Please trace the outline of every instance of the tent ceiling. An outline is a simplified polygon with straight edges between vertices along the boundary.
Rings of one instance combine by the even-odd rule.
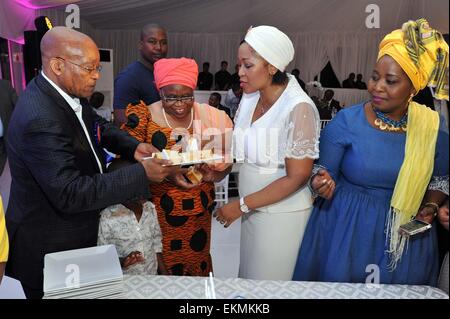
[[[130,0],[126,1],[118,0],[11,0],[29,7],[34,8],[65,5],[69,3],[77,3],[80,8],[81,18],[97,29],[138,29],[148,22],[157,22],[165,26],[169,31],[178,32],[214,33],[219,32],[241,32],[251,25],[269,24],[274,25],[285,31],[307,31],[311,30],[322,31],[367,31],[365,20],[369,13],[365,13],[368,4],[377,4],[380,9],[381,30],[391,30],[399,27],[403,21],[413,18],[426,17],[432,26],[437,28],[444,32],[448,32],[449,6],[449,0]]]

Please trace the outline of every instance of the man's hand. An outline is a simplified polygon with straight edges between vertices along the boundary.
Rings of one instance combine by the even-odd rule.
[[[125,269],[132,265],[137,263],[144,262],[144,257],[143,257],[141,252],[137,251],[133,251],[126,257],[121,261],[121,267]]]
[[[171,161],[159,159],[154,158],[151,158],[140,161],[144,167],[148,180],[152,183],[160,183],[164,181],[168,175],[172,173],[173,169],[169,166],[162,166],[165,165],[171,165]]]
[[[320,196],[328,200],[331,199],[334,193],[335,187],[335,183],[334,181],[329,174],[325,169],[320,169],[318,173],[314,175],[311,181],[311,186],[316,193]]]
[[[134,157],[136,161],[140,161],[145,157],[151,157],[152,155],[152,153],[158,153],[159,151],[158,149],[151,144],[145,143],[139,143],[137,147],[134,154]]]
[[[229,226],[236,220],[243,215],[242,210],[241,212],[240,207],[239,200],[235,200],[217,209],[218,210],[214,213],[213,217],[215,217],[219,223],[223,224],[226,229]]]

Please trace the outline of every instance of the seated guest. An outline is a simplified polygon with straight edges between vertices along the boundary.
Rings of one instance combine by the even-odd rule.
[[[338,100],[333,99],[334,95],[334,91],[330,89],[327,89],[324,94],[324,96],[321,102],[323,106],[324,106],[331,112],[332,116],[332,117],[338,112],[342,109]]]
[[[220,105],[221,100],[221,96],[219,93],[215,92],[214,92],[210,95],[209,100],[209,105],[214,107],[218,109],[224,111],[231,119],[230,109],[227,107],[221,104]]]
[[[342,87],[345,88],[357,88],[356,86],[355,77],[355,73],[350,73],[348,78],[342,82]]]
[[[111,244],[115,246],[119,256],[121,265],[125,274],[142,275],[156,275],[157,271],[161,274],[168,274],[167,270],[164,264],[161,253],[162,249],[161,232],[154,205],[150,201],[144,200],[130,200],[121,204],[113,205],[104,209],[101,213],[98,237],[98,245],[106,245]],[[115,159],[108,168],[109,173],[123,167],[129,166],[133,163],[120,159]]]
[[[211,89],[213,82],[213,74],[209,72],[210,63],[208,62],[204,62],[203,65],[203,71],[199,73],[197,82],[198,90],[211,90]]]
[[[362,74],[358,74],[357,77],[357,79],[355,83],[356,84],[356,88],[366,90],[367,88],[367,87],[366,83],[362,81]]]
[[[235,67],[235,73],[232,74],[231,77],[230,85],[232,86],[232,85],[237,83],[238,85],[240,84],[239,69],[239,64],[236,64]]]
[[[8,257],[9,244],[8,239],[8,234],[7,234],[5,222],[3,205],[1,195],[0,197],[0,283],[1,285],[2,278],[4,273],[5,267]]]
[[[227,61],[222,61],[221,64],[221,70],[215,73],[214,80],[215,78],[215,89],[218,90],[228,90],[231,83],[231,74],[227,71],[228,63]]]
[[[301,80],[299,76],[300,76],[300,73],[299,69],[295,68],[296,69],[293,69],[291,73],[296,79],[300,85],[303,90],[303,91],[307,92],[306,90],[306,86],[304,81]]]
[[[230,91],[229,89],[225,98],[225,104],[230,110],[231,115],[231,119],[235,119],[234,118],[238,109],[239,105],[242,95],[243,92],[239,82],[237,83],[233,83],[231,88]]]
[[[229,154],[231,146],[232,123],[226,113],[206,104],[195,103],[194,90],[197,84],[198,66],[193,59],[180,58],[178,59],[161,59],[154,64],[155,84],[161,95],[161,100],[149,106],[142,103],[128,106],[126,110],[128,122],[121,128],[138,140],[150,142],[159,150],[168,149],[174,150],[186,144],[192,136],[200,139],[202,149],[209,149],[214,148],[214,153]],[[222,180],[231,170],[231,165],[224,163],[210,165],[203,165],[199,169],[202,175],[202,179],[188,190],[181,188],[169,181],[165,181],[157,187],[150,186],[150,192],[157,211],[159,223],[161,228],[163,248],[162,253],[163,259],[170,275],[207,276],[212,269],[212,263],[210,253],[211,227],[211,214],[215,205],[214,182]],[[216,141],[222,145],[210,145],[210,140]]]

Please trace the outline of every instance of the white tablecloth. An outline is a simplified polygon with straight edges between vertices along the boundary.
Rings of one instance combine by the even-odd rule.
[[[195,90],[194,93],[195,101],[199,103],[208,103],[211,93],[216,92],[220,94],[221,96],[221,104],[224,105],[225,105],[225,100],[227,93],[227,91],[205,91]]]
[[[322,88],[314,87],[310,85],[307,85],[308,94],[311,96],[316,96],[322,99],[324,92],[328,89],[334,90],[334,99],[340,102],[340,106],[346,107],[354,105],[363,102],[370,100],[370,95],[367,90],[352,89],[332,88],[325,88],[327,87]]]
[[[450,297],[439,289],[427,286],[389,285],[375,285],[339,283],[306,282],[284,281],[263,281],[234,278],[223,279],[214,278],[216,297],[222,299],[244,298],[249,299],[446,299]],[[205,299],[205,277],[163,276],[124,276],[124,297],[131,299]]]

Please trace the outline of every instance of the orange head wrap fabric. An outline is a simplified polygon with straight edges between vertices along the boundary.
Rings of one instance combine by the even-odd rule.
[[[425,19],[420,19],[416,21],[410,21],[403,24],[402,29],[395,30],[386,36],[380,43],[379,50],[378,59],[385,55],[391,56],[401,67],[410,79],[417,93],[428,85],[429,87],[433,88],[435,98],[440,99],[448,100],[448,90],[449,52],[449,48],[441,33],[431,28]]]
[[[198,66],[196,62],[192,59],[182,58],[174,58],[170,59],[161,59],[154,63],[154,74],[156,86],[158,90],[165,86],[174,84],[183,85],[195,89],[197,84],[198,72]]]

